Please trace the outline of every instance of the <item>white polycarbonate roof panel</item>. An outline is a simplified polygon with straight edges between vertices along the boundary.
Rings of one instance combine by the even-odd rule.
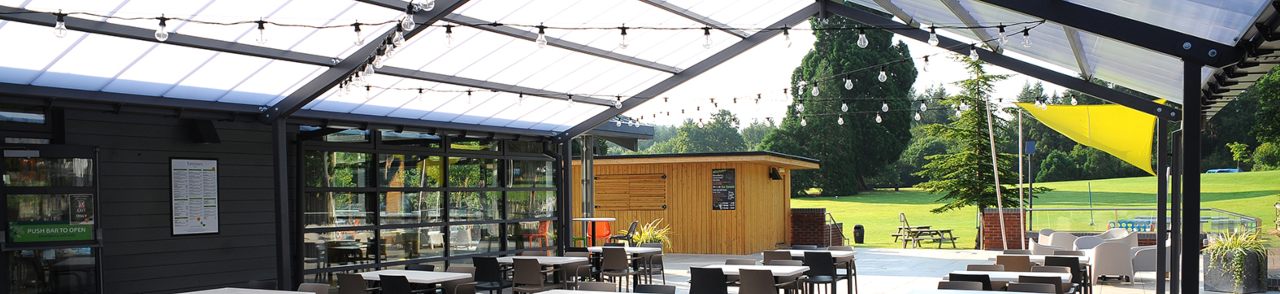
[[[161,44],[150,50],[146,56],[133,64],[105,87],[103,91],[152,96],[161,96],[186,76],[194,71],[216,54],[216,52],[179,46]]]
[[[1108,0],[1067,0],[1070,2],[1166,28],[1225,44],[1234,46],[1266,5],[1273,1],[1267,0],[1130,0],[1123,1]]]
[[[19,84],[29,84],[34,80],[50,65],[73,47],[80,43],[88,34],[70,30],[64,38],[55,37],[50,28],[8,21],[0,21],[0,40],[26,40],[21,47],[12,45],[0,46],[0,56],[20,57],[22,58],[5,58],[0,65],[0,82]]]
[[[34,81],[33,85],[75,89],[96,91],[107,85],[115,76],[144,55],[154,45],[149,43],[98,35],[91,35],[78,44],[59,59]]]
[[[257,69],[255,73],[239,83],[229,92],[216,101],[233,103],[262,105],[269,105],[286,96],[325,70],[327,68],[316,66],[276,60]]]
[[[211,101],[215,101],[223,96],[231,89],[248,77],[255,73],[257,69],[267,64],[271,60],[225,53],[218,53],[193,72],[186,76],[174,87],[163,96],[179,98]]]

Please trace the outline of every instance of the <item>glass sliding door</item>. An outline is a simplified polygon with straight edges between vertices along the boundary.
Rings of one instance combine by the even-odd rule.
[[[0,166],[3,176],[0,186],[0,195],[3,199],[4,236],[2,262],[8,293],[100,293],[100,280],[96,216],[97,194],[96,150],[88,147],[52,145],[32,145],[28,146],[0,146],[4,153]]]

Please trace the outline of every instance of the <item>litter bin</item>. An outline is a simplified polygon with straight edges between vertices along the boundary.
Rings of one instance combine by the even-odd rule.
[[[856,244],[863,244],[864,242],[865,233],[864,228],[862,225],[858,224],[856,225],[855,225],[853,230],[854,240]]]

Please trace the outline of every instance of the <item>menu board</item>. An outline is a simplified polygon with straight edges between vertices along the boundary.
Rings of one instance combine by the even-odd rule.
[[[713,169],[711,177],[712,183],[712,188],[713,210],[736,210],[736,182],[734,169]]]
[[[177,235],[207,234],[218,233],[218,164],[216,160],[198,159],[171,159],[172,234]]]

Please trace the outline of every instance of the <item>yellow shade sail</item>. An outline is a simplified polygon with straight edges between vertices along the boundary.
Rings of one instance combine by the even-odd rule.
[[[1102,105],[1050,105],[1044,110],[1031,103],[1015,103],[1043,124],[1080,144],[1101,150],[1118,158],[1154,176],[1151,161],[1156,118],[1151,115],[1119,105],[1112,104]],[[1156,102],[1163,104],[1163,99]]]

